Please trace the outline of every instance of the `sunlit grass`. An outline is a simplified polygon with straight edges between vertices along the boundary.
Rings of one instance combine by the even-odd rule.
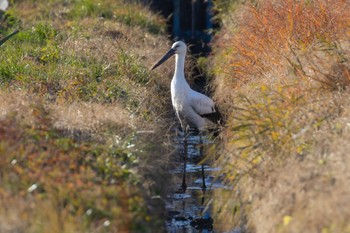
[[[329,225],[336,224],[335,229],[346,232],[348,225],[339,224],[337,218],[332,218],[325,222],[318,222],[318,208],[327,198],[318,196],[317,185],[322,186],[322,190],[332,189],[331,185],[323,185],[325,169],[332,170],[330,177],[341,179],[341,175],[336,172],[338,168],[325,166],[320,169],[324,157],[336,152],[330,152],[328,143],[320,142],[319,135],[327,135],[331,138],[339,132],[338,119],[344,118],[343,113],[348,107],[347,94],[350,82],[349,69],[349,34],[350,4],[346,1],[303,1],[285,0],[283,1],[254,1],[238,7],[235,13],[225,17],[225,26],[222,37],[216,42],[218,48],[214,58],[213,72],[215,73],[216,100],[220,103],[228,119],[218,162],[224,169],[228,183],[240,191],[231,196],[235,201],[240,200],[240,211],[233,213],[236,223],[247,224],[243,211],[249,218],[248,226],[258,233],[260,227],[268,231],[291,232],[303,229],[329,229]],[[301,187],[310,187],[306,195],[315,195],[320,203],[314,203],[311,207],[308,197],[298,196],[298,202],[292,204],[285,193],[292,193]],[[319,171],[312,179],[303,179],[303,175],[297,172]],[[260,216],[272,215],[269,223],[258,225]],[[302,205],[306,206],[313,214],[308,221],[308,215],[302,213]],[[281,214],[273,212],[271,205],[281,208]],[[291,216],[292,220],[286,224],[282,221],[285,216]],[[344,220],[349,215],[343,211]],[[223,201],[222,205],[232,206]],[[336,195],[343,196],[340,190]],[[342,198],[338,198],[339,203],[343,202]],[[342,137],[348,135],[342,131]]]
[[[217,59],[217,68],[216,73],[220,78],[215,79],[218,90],[217,99],[227,106],[228,114],[232,114],[230,124],[234,138],[246,138],[249,142],[243,143],[242,148],[263,148],[268,145],[269,150],[264,149],[269,155],[278,154],[297,154],[301,149],[292,139],[294,134],[305,128],[312,127],[313,122],[319,124],[326,116],[321,114],[310,121],[299,121],[300,116],[294,114],[301,114],[304,107],[307,111],[319,111],[306,108],[312,98],[320,98],[315,94],[309,91],[324,89],[334,91],[345,90],[349,82],[348,69],[349,54],[347,50],[349,45],[347,41],[349,34],[348,30],[349,6],[346,2],[338,1],[331,3],[320,1],[297,2],[293,1],[286,1],[274,2],[266,1],[244,7],[243,17],[250,20],[238,21],[237,27],[233,32],[229,32],[232,37],[224,41],[225,48]],[[234,99],[234,105],[226,100]],[[287,150],[286,145],[294,145]],[[235,88],[236,92],[228,91]]]

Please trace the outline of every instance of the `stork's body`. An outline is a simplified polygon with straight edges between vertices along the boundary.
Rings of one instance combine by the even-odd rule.
[[[175,70],[173,78],[171,82],[171,90],[172,104],[176,113],[176,114],[180,121],[182,128],[185,132],[188,125],[196,128],[200,131],[204,131],[210,121],[202,116],[204,115],[213,113],[216,111],[214,102],[208,97],[202,94],[191,89],[185,78],[184,72],[185,60],[187,49],[186,45],[181,41],[179,41],[174,43],[171,50],[151,68],[154,69],[161,64],[170,57],[175,54]]]

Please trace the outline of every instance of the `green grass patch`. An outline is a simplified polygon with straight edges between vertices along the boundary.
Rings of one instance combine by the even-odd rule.
[[[0,187],[0,206],[13,214],[14,223],[8,215],[0,214],[0,222],[7,222],[6,226],[18,232],[151,232],[152,224],[157,230],[163,224],[149,208],[148,195],[159,194],[160,187],[153,191],[154,183],[143,176],[154,161],[145,161],[160,147],[152,145],[152,139],[132,133],[134,129],[152,128],[155,114],[148,110],[148,105],[159,109],[164,102],[157,102],[157,93],[145,87],[148,83],[149,73],[142,55],[129,51],[135,41],[127,40],[126,29],[132,35],[134,29],[140,30],[153,39],[152,33],[161,33],[165,27],[162,20],[145,9],[141,5],[109,0],[98,2],[87,0],[77,0],[59,1],[15,1],[0,27],[0,39],[18,27],[20,32],[0,47],[0,97],[7,103],[2,106],[0,125],[0,176],[2,180]],[[120,37],[113,38],[106,36],[111,30],[120,33]],[[146,49],[152,49],[151,45],[145,43]],[[4,225],[0,224],[0,232],[4,229]]]

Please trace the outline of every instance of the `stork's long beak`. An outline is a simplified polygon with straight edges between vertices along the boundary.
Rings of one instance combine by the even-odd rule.
[[[151,70],[153,70],[159,66],[167,60],[172,56],[175,54],[175,49],[171,48],[173,49],[171,49],[156,63],[151,67]]]
[[[19,31],[17,28],[16,30],[2,39],[0,41],[0,46],[6,42],[6,41],[19,32]]]

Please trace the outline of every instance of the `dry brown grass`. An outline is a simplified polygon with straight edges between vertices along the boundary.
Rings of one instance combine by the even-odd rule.
[[[349,45],[350,2],[341,0],[333,1],[299,1],[289,0],[277,1],[269,0],[243,5],[224,22],[226,26],[216,42],[218,48],[214,61],[216,99],[225,108],[228,119],[218,163],[225,168],[227,182],[236,187],[230,203],[224,203],[233,213],[233,221],[254,232],[349,232],[349,206],[346,199],[349,183],[345,177],[348,177],[346,153],[348,132],[347,127],[349,103],[348,99],[350,58]]]
[[[112,105],[112,104],[89,103],[79,102],[68,103],[68,104],[49,103],[41,102],[45,103],[48,113],[52,118],[54,127],[58,129],[64,129],[70,131],[86,131],[97,132],[110,124],[120,125],[120,132],[122,136],[123,128],[126,130],[135,129],[136,120],[129,116],[126,110],[116,103]],[[42,101],[39,97],[25,92],[26,91],[12,91],[10,92],[0,92],[0,99],[1,103],[0,106],[1,112],[0,119],[5,119],[10,115],[11,115],[22,122],[31,125],[35,123],[35,110],[34,106]]]
[[[251,218],[248,222],[255,226],[255,232],[268,232],[275,229],[281,232],[348,232],[350,215],[347,197],[350,193],[348,177],[349,173],[348,169],[350,165],[347,154],[348,148],[349,132],[347,123],[349,119],[349,100],[341,102],[345,105],[344,112],[341,117],[324,126],[318,131],[314,135],[316,143],[312,152],[304,157],[288,157],[282,166],[277,166],[271,167],[271,164],[265,166],[263,176],[258,178],[250,178],[247,182],[252,182],[244,192],[243,196],[247,195],[251,204],[249,211]],[[291,222],[289,223],[283,221],[290,216]],[[348,98],[349,94],[343,94],[341,98]]]
[[[347,83],[349,68],[347,62],[349,55],[348,32],[349,20],[349,3],[345,1],[302,1],[298,2],[292,0],[288,1],[262,1],[254,5],[249,4],[242,7],[236,17],[227,22],[232,26],[223,30],[224,35],[216,45],[225,49],[221,53],[225,58],[219,57],[219,62],[223,63],[219,68],[219,74],[226,74],[221,78],[226,80],[224,87],[221,82],[216,83],[222,88],[234,88],[247,82],[251,79],[261,79],[266,77],[271,80],[275,77],[282,81],[288,81],[295,76],[302,78],[309,78],[317,80],[331,87]],[[218,96],[221,100],[230,98],[228,96]]]

